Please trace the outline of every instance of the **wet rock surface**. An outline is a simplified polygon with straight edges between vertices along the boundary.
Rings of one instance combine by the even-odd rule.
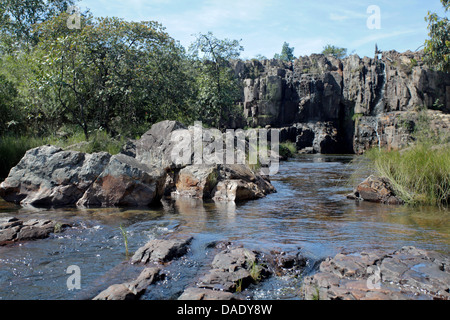
[[[247,288],[251,284],[259,283],[271,275],[271,272],[262,258],[260,253],[241,247],[229,247],[215,255],[211,264],[211,268],[208,273],[200,277],[198,281],[194,287],[188,287],[179,298],[179,300],[208,300],[212,299],[225,300],[240,299],[236,294]]]
[[[187,253],[189,244],[192,242],[193,238],[191,237],[187,237],[182,239],[164,240],[160,240],[156,239],[149,242],[144,246],[138,249],[131,259],[131,264],[139,264],[137,263],[146,264],[152,262],[164,263],[180,257]]]
[[[189,246],[193,239],[192,237],[179,237],[175,239],[156,239],[149,242],[141,248],[139,248],[130,260],[130,264],[146,265],[146,267],[136,279],[128,282],[117,284],[113,284],[93,298],[93,300],[138,300],[146,291],[148,287],[164,279],[165,279],[164,266],[183,256],[188,252]]]
[[[7,217],[3,218],[0,218],[0,246],[17,242],[24,241],[42,239],[48,238],[53,233],[62,232],[64,229],[69,227],[69,225],[50,220],[42,219],[43,220],[34,219],[23,221],[13,217]]]
[[[438,253],[430,252],[412,247],[405,247],[400,250],[390,253],[384,253],[379,251],[350,254],[338,254],[333,258],[329,258],[321,263],[319,272],[304,279],[303,297],[308,300],[426,300],[441,299],[450,300],[450,259]]]
[[[137,279],[133,281],[125,283],[112,285],[107,289],[103,291],[92,300],[136,300],[140,298],[145,292],[149,286],[164,278],[164,275],[160,274],[160,269],[155,267],[144,269]]]
[[[400,205],[404,203],[399,197],[397,197],[388,179],[384,178],[377,177],[372,175],[356,187],[353,193],[348,195],[347,198],[362,201],[374,202],[379,203],[393,205]]]

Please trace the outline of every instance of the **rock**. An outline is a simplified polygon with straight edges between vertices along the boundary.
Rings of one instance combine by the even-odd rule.
[[[216,185],[212,192],[212,199],[216,201],[238,201],[253,200],[265,197],[267,195],[276,192],[275,189],[268,179],[268,178],[254,172],[247,166],[243,165],[226,165],[221,167],[218,176]]]
[[[96,296],[93,300],[136,300],[144,294],[148,287],[163,278],[159,271],[162,271],[158,268],[145,268],[141,273],[137,279],[133,281],[121,284],[116,284],[109,287],[105,290]]]
[[[448,73],[434,71],[423,63],[424,51],[399,53],[395,51],[384,51],[381,59],[352,55],[340,60],[329,56],[313,54],[307,57],[300,57],[292,63],[285,63],[277,60],[251,61],[235,61],[230,64],[236,75],[241,79],[244,87],[241,102],[244,118],[242,126],[281,128],[297,126],[313,126],[320,123],[332,123],[333,130],[322,131],[317,127],[314,136],[320,141],[324,141],[324,146],[320,147],[320,142],[314,144],[315,152],[328,153],[355,153],[360,154],[372,147],[377,146],[380,139],[382,146],[395,149],[400,148],[411,139],[411,133],[404,129],[400,123],[419,106],[424,106],[429,109],[436,109],[435,104],[441,105],[444,114],[450,112],[450,77]],[[299,150],[312,147],[312,131],[299,131],[288,139],[292,142],[297,142]],[[437,125],[438,130],[449,131],[448,127]],[[374,118],[380,122],[377,129]],[[381,119],[389,114],[388,119]],[[281,142],[287,141],[282,137]]]
[[[166,176],[165,171],[158,168],[150,167],[137,161],[136,159],[123,154],[119,154],[111,157],[110,161],[101,174],[89,188],[81,199],[77,203],[78,206],[101,206],[105,207],[118,206],[139,207],[150,206],[161,199],[163,190],[163,186]]]
[[[252,283],[257,282],[269,276],[270,272],[266,267],[261,264],[257,253],[244,248],[236,248],[232,249],[226,249],[215,256],[212,263],[212,268],[206,275],[201,278],[197,284],[198,288],[230,292],[234,292],[242,290]]]
[[[200,300],[223,301],[236,300],[233,294],[229,292],[219,291],[206,289],[196,288],[187,288],[183,293],[177,300],[187,300],[189,301]]]
[[[189,197],[219,201],[237,201],[258,199],[276,191],[269,179],[254,171],[247,165],[226,165],[218,163],[193,165],[195,150],[187,150],[186,160],[172,155],[175,145],[173,135],[180,134],[188,139],[195,139],[198,134],[194,134],[196,128],[185,129],[180,123],[172,121],[164,121],[154,125],[140,140],[127,142],[120,154],[112,156],[107,153],[86,154],[73,151],[67,151],[51,146],[45,146],[28,151],[24,157],[0,186],[0,195],[7,201],[24,205],[41,206],[68,206],[73,205],[89,207],[101,206],[140,207],[156,204],[163,197]],[[203,143],[203,149],[217,149],[211,140]],[[214,153],[203,155],[203,161],[208,162]]]
[[[110,155],[106,153],[86,154],[72,151],[64,151],[60,148],[52,146],[43,146],[28,151],[16,167],[13,168],[5,181],[0,184],[0,195],[7,201],[23,205],[44,206],[67,206],[76,204],[88,188],[97,178],[102,172],[110,159]]]
[[[183,239],[163,240],[153,240],[149,242],[144,246],[138,249],[131,259],[131,264],[137,264],[139,263],[146,264],[150,262],[165,263],[182,256],[186,254],[188,250],[189,245],[193,239],[192,237],[188,237]]]
[[[13,217],[0,218],[0,246],[3,245],[16,242],[30,240],[44,239],[50,236],[50,234],[60,232],[69,226],[69,225],[50,220],[42,220],[32,219],[25,222]]]
[[[379,251],[350,254],[339,254],[322,262],[320,266],[320,272],[305,278],[302,291],[305,299],[338,300],[386,300],[441,299],[450,300],[449,290],[450,284],[450,259],[438,253],[425,251],[412,247],[405,247],[392,253],[384,253]]]
[[[350,199],[362,200],[372,202],[374,202],[392,205],[396,205],[403,204],[402,200],[396,196],[395,192],[394,192],[388,179],[384,178],[380,178],[372,175],[360,184],[356,188],[353,193],[347,196]]]
[[[188,130],[181,123],[174,121],[163,121],[153,125],[151,129],[142,136],[139,140],[135,141],[135,151],[130,151],[133,149],[128,146],[127,153],[130,154],[135,154],[136,160],[150,167],[158,167],[164,170],[180,168],[172,158],[172,153],[173,149],[176,144],[171,138],[173,133],[178,130]]]

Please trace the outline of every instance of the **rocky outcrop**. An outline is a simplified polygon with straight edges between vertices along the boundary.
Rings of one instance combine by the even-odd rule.
[[[80,152],[70,151],[64,151],[60,148],[52,146],[43,146],[28,151],[19,163],[11,170],[9,175],[5,181],[0,184],[0,195],[7,201],[22,205],[45,206],[66,206],[75,205],[80,198],[103,171],[109,161],[111,156],[107,153],[85,154]]]
[[[53,233],[58,233],[64,231],[69,225],[50,220],[42,220],[32,219],[27,221],[23,221],[13,217],[6,217],[4,218],[0,218],[0,246],[17,242],[49,238],[48,237]]]
[[[320,272],[305,278],[303,289],[303,297],[308,300],[414,300],[420,299],[425,300],[442,299],[446,300],[450,299],[450,260],[441,254],[418,249],[413,247],[406,247],[392,253],[385,253],[377,251],[348,254],[339,254],[322,262],[320,266]]]
[[[288,138],[292,142],[296,142],[299,149],[312,148],[311,141],[324,139],[321,135],[327,137],[326,147],[322,148],[316,142],[312,152],[328,153],[343,152],[362,153],[366,150],[379,144],[394,149],[404,146],[412,134],[398,125],[401,117],[408,117],[407,113],[423,107],[434,110],[438,105],[444,113],[450,113],[450,77],[448,73],[437,72],[422,63],[423,52],[404,52],[387,51],[382,53],[382,57],[370,58],[353,55],[341,60],[328,56],[314,54],[307,57],[301,57],[290,63],[274,60],[233,61],[231,65],[237,75],[243,82],[244,87],[241,104],[245,119],[241,126],[259,127],[270,126],[276,128],[292,128],[298,133]],[[325,122],[330,130],[324,131],[320,129]],[[449,129],[438,125],[440,131]],[[297,130],[301,127],[308,127],[308,130]]]
[[[136,160],[147,165],[156,163],[167,172],[163,189],[163,194],[172,198],[181,197],[188,197],[204,199],[212,199],[216,201],[241,201],[258,199],[276,191],[270,182],[269,178],[251,170],[249,166],[244,164],[211,164],[202,152],[203,164],[196,164],[195,145],[197,137],[193,127],[187,128],[175,121],[165,121],[154,125],[139,141],[134,143],[134,148],[129,144],[124,148],[123,153],[136,155]],[[174,156],[176,144],[180,137],[189,141],[189,147],[181,157]],[[201,141],[202,150],[209,147],[211,142]],[[202,134],[199,139],[204,139]]]
[[[353,193],[347,196],[347,198],[360,201],[362,200],[370,202],[383,203],[381,204],[399,205],[404,203],[395,193],[388,179],[384,178],[380,178],[372,175],[357,186]]]
[[[207,163],[206,158],[204,164],[195,164],[195,149],[187,150],[185,156],[179,157],[174,150],[178,138],[195,139],[194,128],[186,128],[176,121],[166,121],[155,124],[139,141],[130,141],[125,145],[121,154],[112,156],[107,153],[86,154],[74,151],[68,151],[52,146],[44,146],[28,151],[18,165],[12,169],[9,176],[0,186],[0,195],[7,201],[23,205],[42,206],[80,206],[109,207],[113,206],[128,207],[142,207],[157,204],[163,196],[172,197],[190,197],[220,201],[237,201],[258,199],[276,191],[268,177],[251,170],[249,166],[244,164],[235,165],[215,164]],[[201,150],[209,147],[212,142],[200,142]]]

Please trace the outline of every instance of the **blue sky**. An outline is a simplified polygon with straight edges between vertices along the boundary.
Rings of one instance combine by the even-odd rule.
[[[278,0],[189,0],[81,0],[78,4],[82,10],[89,8],[95,16],[115,16],[131,21],[151,20],[161,22],[171,36],[186,47],[195,39],[193,35],[212,31],[216,37],[242,40],[245,50],[242,54],[242,58],[252,58],[259,54],[272,58],[275,53],[279,53],[285,41],[295,48],[295,56],[301,56],[320,52],[326,44],[348,48],[349,53],[354,52],[360,56],[373,56],[376,42],[381,50],[396,50],[402,52],[408,50],[415,50],[424,43],[428,33],[427,24],[424,19],[428,11],[436,12],[442,16],[446,15],[439,0],[348,0],[344,1]],[[380,8],[380,29],[370,29],[367,25],[368,20],[374,12],[368,12],[368,7],[374,5]]]

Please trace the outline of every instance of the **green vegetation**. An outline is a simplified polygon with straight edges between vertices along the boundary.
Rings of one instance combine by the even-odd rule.
[[[293,157],[296,153],[297,155],[297,148],[295,143],[288,141],[284,143],[280,143],[279,152],[280,156],[284,158],[288,158]]]
[[[329,44],[325,46],[322,52],[322,54],[327,55],[331,55],[338,59],[342,59],[346,57],[347,55],[347,49],[338,47]]]
[[[164,120],[177,120],[189,126],[195,121],[202,121],[205,126],[224,128],[234,121],[238,121],[242,116],[237,104],[241,94],[241,85],[229,64],[230,59],[237,59],[243,49],[237,40],[219,40],[211,33],[199,34],[188,52],[165,32],[165,28],[156,21],[130,22],[114,17],[95,17],[87,11],[80,16],[80,29],[71,29],[66,25],[71,16],[67,11],[68,7],[75,4],[77,0],[35,0],[31,1],[5,0],[0,3],[0,156],[1,178],[5,177],[12,166],[16,165],[27,149],[44,144],[51,144],[84,152],[106,151],[115,154],[128,137],[133,139],[147,131],[154,123]]]
[[[373,167],[378,175],[389,179],[396,193],[405,203],[413,205],[429,205],[448,206],[450,202],[450,136],[440,134],[432,130],[431,121],[425,108],[418,113],[418,117],[414,124],[412,136],[415,141],[413,145],[401,151],[390,151],[373,149],[366,153],[366,157],[369,161],[368,166]]]
[[[423,144],[418,144],[404,151],[377,151],[374,149],[366,155],[371,159],[377,173],[381,176],[389,179],[396,193],[405,203],[415,205],[419,204],[438,205],[448,206],[450,202],[450,146],[444,146],[441,148],[433,148],[429,145]]]
[[[292,62],[295,58],[294,53],[295,48],[293,47],[289,47],[289,43],[285,42],[283,43],[281,54],[278,54],[278,53],[274,55],[274,59],[277,59],[288,62]]]
[[[126,254],[127,259],[129,255],[128,242],[128,236],[127,232],[122,226],[121,224],[119,227],[119,228],[121,232],[123,238]]]
[[[440,71],[450,72],[450,20],[446,17],[440,17],[435,13],[428,12],[428,16],[424,19],[428,22],[429,39],[425,41],[425,62]],[[446,12],[450,10],[450,0],[440,0]]]

